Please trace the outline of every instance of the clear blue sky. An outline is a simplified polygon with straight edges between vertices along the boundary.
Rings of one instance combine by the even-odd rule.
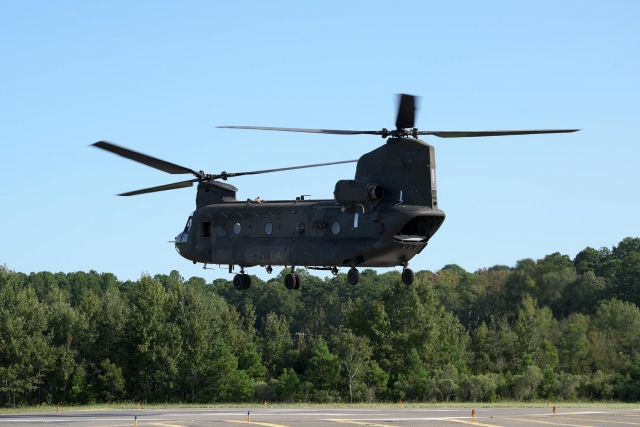
[[[585,247],[613,246],[626,236],[640,237],[639,209],[640,36],[639,1],[484,1],[480,2],[208,1],[5,1],[0,7],[0,225],[1,229],[0,262],[17,271],[109,271],[124,279],[179,270],[184,277],[231,278],[224,270],[205,271],[178,256],[170,244],[195,206],[195,188],[127,198],[115,197],[116,193],[173,182],[174,177],[88,146],[102,138],[185,166],[210,172],[251,170],[357,158],[384,142],[373,136],[329,136],[216,129],[219,124],[364,129],[394,127],[396,92],[422,95],[417,124],[423,130],[465,130],[539,128],[582,128],[575,134],[445,140],[425,138],[436,147],[439,201],[448,218],[427,248],[412,263],[413,270],[437,270],[452,262],[470,271],[498,264],[514,265],[520,258],[539,258],[556,251],[573,256]],[[356,165],[346,165],[234,179],[240,198],[282,199],[310,193],[314,198],[330,198],[336,181],[353,177]],[[261,268],[249,271],[265,277]]]

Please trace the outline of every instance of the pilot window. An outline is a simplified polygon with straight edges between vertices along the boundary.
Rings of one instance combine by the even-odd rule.
[[[211,223],[209,222],[202,222],[201,225],[201,233],[200,233],[202,237],[210,237],[211,235]]]
[[[184,231],[186,233],[190,230],[192,223],[192,218],[190,217],[187,222],[185,226]]]

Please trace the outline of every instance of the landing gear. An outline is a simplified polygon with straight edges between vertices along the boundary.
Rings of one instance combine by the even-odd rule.
[[[402,281],[405,285],[411,285],[413,282],[415,278],[415,274],[414,274],[413,270],[409,269],[410,268],[404,267],[401,275]]]
[[[290,273],[286,275],[284,281],[285,287],[289,290],[290,290],[294,289],[296,282],[295,275],[292,273]]]
[[[347,274],[347,280],[349,284],[353,285],[357,285],[359,282],[360,278],[360,274],[358,270],[354,267],[351,267]]]
[[[301,280],[299,276],[295,271],[295,267],[292,267],[291,273],[290,273],[285,276],[284,283],[286,288],[290,290],[297,290],[301,289]]]
[[[236,290],[246,290],[250,288],[251,284],[251,279],[249,275],[245,274],[244,269],[241,269],[240,274],[236,274],[234,277],[233,281],[233,285]]]
[[[290,290],[299,290],[301,287],[301,280],[298,274],[296,273],[290,273],[285,276],[285,278],[284,283],[286,288]]]

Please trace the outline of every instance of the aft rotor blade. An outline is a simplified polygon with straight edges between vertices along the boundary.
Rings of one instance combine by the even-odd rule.
[[[546,130],[509,130],[487,131],[419,131],[418,135],[432,135],[443,138],[452,138],[475,137],[498,136],[518,135],[541,134],[564,133],[569,133],[578,131],[581,129],[550,129]]]
[[[350,160],[346,161],[342,161],[326,163],[300,166],[291,167],[274,169],[255,171],[234,173],[230,173],[226,176],[233,177],[247,175],[251,175],[268,173],[275,172],[291,170],[307,168],[326,166],[340,164],[357,162],[359,160]]]
[[[250,126],[218,126],[218,128],[237,129],[264,130],[293,132],[312,133],[326,134],[349,135],[368,134],[377,135],[381,131],[368,131],[346,130],[313,129],[297,128],[266,127]]]
[[[146,165],[171,174],[193,174],[200,177],[199,173],[188,168],[168,162],[119,146],[106,141],[100,141],[91,145]]]
[[[396,124],[396,129],[404,129],[413,128],[415,121],[416,102],[416,97],[412,95],[400,94],[398,110]]]
[[[120,194],[117,195],[122,196],[131,196],[136,195],[156,192],[176,189],[190,187],[192,186],[194,182],[198,182],[198,179],[194,179],[192,180],[184,181],[160,186],[143,189],[129,192]]]

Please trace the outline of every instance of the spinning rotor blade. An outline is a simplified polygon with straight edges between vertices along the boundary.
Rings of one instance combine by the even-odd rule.
[[[418,131],[418,135],[433,135],[442,138],[451,138],[474,137],[497,136],[519,135],[540,134],[563,133],[569,133],[579,131],[579,129],[552,129],[548,130],[509,130],[487,131]]]
[[[185,181],[160,186],[143,189],[129,192],[120,194],[117,195],[121,196],[130,196],[149,193],[169,190],[190,187],[192,186],[194,182],[198,182],[198,179],[191,180]]]
[[[400,94],[395,130],[384,129],[377,131],[341,130],[319,129],[292,128],[272,127],[246,126],[218,126],[218,128],[262,130],[296,132],[328,134],[347,135],[357,135],[362,134],[379,135],[385,138],[390,136],[396,138],[409,137],[418,138],[419,135],[431,135],[443,138],[479,137],[492,136],[522,135],[537,134],[564,133],[576,132],[580,129],[554,129],[532,130],[507,130],[485,131],[421,131],[415,128],[415,123],[416,105],[417,97],[412,95],[404,94]]]
[[[396,129],[406,129],[414,127],[415,120],[416,102],[415,104],[416,97],[411,95],[404,94],[400,94],[400,98],[399,103],[396,124]]]
[[[188,168],[168,162],[125,148],[106,141],[100,141],[91,145],[146,165],[171,174],[192,174],[199,177],[201,174]]]
[[[367,134],[371,134],[375,135],[378,134],[378,131],[366,131],[344,130],[313,129],[295,128],[268,127],[248,126],[219,126],[216,128],[241,129],[259,130],[282,131],[293,132],[314,133],[329,134],[348,135]]]
[[[484,137],[491,136],[525,135],[534,134],[569,133],[578,131],[581,129],[560,129],[538,130],[509,130],[487,131],[422,131],[415,129],[401,129],[394,131],[389,131],[385,129],[378,131],[331,130],[319,129],[286,128],[270,127],[238,126],[219,126],[219,128],[266,130],[313,133],[348,135],[367,134],[380,135],[384,138],[391,136],[395,137],[402,136],[432,135],[442,138]]]
[[[252,175],[283,171],[299,169],[316,167],[332,165],[348,163],[356,162],[359,160],[349,160],[347,161],[342,161],[326,163],[300,166],[281,168],[266,170],[255,171],[234,173],[229,173],[225,176],[229,177],[233,177],[247,175]]]

